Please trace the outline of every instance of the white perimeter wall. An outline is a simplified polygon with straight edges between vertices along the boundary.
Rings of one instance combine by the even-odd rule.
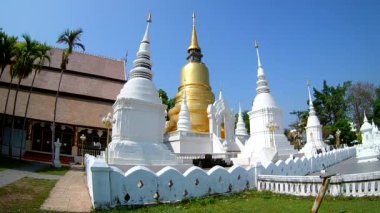
[[[94,208],[103,208],[112,207],[118,205],[140,205],[157,203],[176,202],[186,199],[208,196],[208,195],[238,192],[249,189],[255,189],[257,186],[256,179],[258,174],[277,175],[297,175],[301,176],[320,170],[349,158],[355,156],[355,148],[346,148],[329,152],[323,153],[311,158],[301,158],[289,159],[285,161],[279,161],[275,164],[270,164],[265,166],[253,167],[246,169],[239,166],[233,166],[227,170],[217,165],[207,172],[199,168],[194,166],[190,168],[183,174],[174,168],[168,166],[156,173],[145,167],[141,166],[135,166],[124,173],[115,167],[109,166],[102,160],[86,154],[86,169],[88,186]]]

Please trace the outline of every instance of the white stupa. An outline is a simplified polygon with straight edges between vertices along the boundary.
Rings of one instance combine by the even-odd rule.
[[[242,114],[240,103],[239,102],[239,107],[238,120],[236,125],[235,134],[237,136],[248,136],[247,129],[246,129]]]
[[[365,112],[364,115],[363,123],[360,129],[361,134],[362,138],[362,144],[358,146],[357,145],[356,154],[357,159],[358,157],[358,162],[377,161],[379,160],[380,152],[380,132],[378,131],[378,127],[372,121],[372,126],[369,122],[367,118]]]
[[[177,124],[177,129],[180,131],[185,131],[190,132],[192,131],[192,127],[191,122],[189,109],[187,104],[187,100],[186,91],[184,88],[183,93],[183,97],[181,107]]]
[[[310,88],[308,82],[307,86],[308,86],[309,108],[309,116],[307,122],[306,131],[307,141],[305,145],[305,146],[298,152],[303,153],[307,156],[312,156],[316,154],[321,151],[325,151],[326,147],[325,143],[323,142],[322,131],[322,126],[316,114],[313,104],[311,96]]]
[[[361,125],[360,131],[362,135],[362,145],[365,146],[370,146],[372,145],[374,141],[373,140],[373,136],[372,132],[373,126],[369,123],[365,113],[364,112],[364,117],[362,127]]]
[[[108,161],[110,164],[133,165],[169,165],[178,164],[178,160],[167,148],[163,143],[163,138],[165,123],[165,112],[166,106],[162,103],[157,90],[152,80],[153,73],[151,69],[152,64],[150,58],[150,46],[149,29],[151,21],[151,15],[149,14],[146,31],[137,53],[137,57],[134,61],[134,67],[131,71],[131,77],[121,90],[113,106],[114,112],[113,111],[114,123],[112,131],[112,141],[108,147]]]
[[[261,63],[257,42],[254,43],[257,51],[258,65],[257,75],[258,79],[256,88],[257,94],[253,102],[252,108],[250,112],[248,112],[250,120],[250,137],[246,143],[240,155],[235,159],[234,163],[242,165],[249,165],[259,163],[276,161],[278,155],[288,156],[291,154],[295,154],[296,152],[284,135],[282,110],[277,106],[270,92],[270,88],[266,79],[263,67]]]

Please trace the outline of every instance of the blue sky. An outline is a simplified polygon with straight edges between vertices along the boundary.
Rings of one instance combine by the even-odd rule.
[[[168,0],[163,1],[101,0],[67,0],[63,1],[41,0],[3,0],[1,4],[0,25],[7,34],[20,36],[24,33],[29,33],[33,38],[54,46],[58,35],[68,28],[73,29],[80,27],[84,30],[82,39],[88,53],[119,59],[129,52],[128,70],[130,70],[146,26],[146,19],[148,12],[152,12],[151,38],[154,79],[157,88],[163,88],[171,98],[177,93],[182,66],[186,63],[187,49],[190,42],[193,10],[196,14],[198,39],[204,55],[203,60],[209,68],[211,85],[216,96],[222,88],[225,98],[236,112],[240,100],[243,110],[250,110],[255,95],[257,63],[254,40],[259,40],[261,58],[272,93],[279,107],[283,109],[285,126],[296,119],[288,113],[294,110],[302,110],[307,108],[306,101],[307,97],[306,80],[314,87],[320,90],[324,79],[330,85],[342,84],[346,80],[368,82],[380,86],[380,1],[373,0],[359,1],[312,1],[300,0],[278,1],[222,1],[210,0],[206,1],[196,0],[190,1]]]

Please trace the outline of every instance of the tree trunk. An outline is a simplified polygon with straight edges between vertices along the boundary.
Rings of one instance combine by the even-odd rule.
[[[15,116],[15,112],[17,101],[18,94],[19,90],[19,88],[21,81],[21,77],[18,81],[18,82],[15,95],[13,108],[12,117],[11,134],[9,144],[9,154],[10,158],[14,157],[12,155],[12,144],[14,132],[14,124]]]
[[[8,103],[10,93],[12,86],[13,78],[11,78],[11,80],[9,84],[7,96],[4,109],[3,113],[2,126],[1,125],[2,133],[2,144],[4,141],[5,127],[6,117],[7,119],[6,112],[6,111]],[[2,153],[2,145],[1,147],[1,151],[0,153]]]
[[[34,84],[36,75],[37,73],[37,71],[35,71],[34,74],[30,88],[27,99],[27,101],[24,115],[23,122],[22,130],[24,131],[26,126],[26,122],[28,110],[30,99]],[[23,139],[24,138],[21,138],[20,145],[20,161],[21,159],[22,151]],[[27,134],[26,135],[27,137]]]
[[[59,95],[60,87],[64,70],[65,69],[61,69],[60,78],[59,77],[59,82],[55,98],[54,111],[53,119],[52,130],[52,164],[54,167],[54,150],[55,134],[55,123],[56,119],[57,103]]]

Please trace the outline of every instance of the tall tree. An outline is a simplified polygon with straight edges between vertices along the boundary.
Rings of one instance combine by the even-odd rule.
[[[361,123],[363,122],[364,112],[366,112],[367,116],[372,117],[373,114],[374,104],[376,97],[376,89],[374,85],[370,83],[358,82],[351,85],[350,86],[347,91],[347,99],[349,108],[349,118],[353,120],[357,131],[359,131]]]
[[[57,104],[63,73],[66,69],[69,62],[69,57],[73,52],[74,48],[79,48],[85,51],[85,47],[81,42],[81,36],[83,32],[83,30],[79,28],[80,29],[74,30],[70,30],[68,29],[61,34],[58,38],[57,43],[63,44],[67,45],[67,47],[62,53],[62,58],[60,67],[61,69],[59,81],[57,90],[55,98],[54,111],[53,117],[52,134],[52,162],[54,162],[54,150],[55,132],[55,126],[56,118]]]
[[[29,108],[30,99],[31,95],[33,89],[36,76],[41,70],[43,66],[46,62],[50,62],[50,57],[49,52],[51,48],[45,44],[38,44],[36,47],[35,56],[36,58],[34,66],[34,73],[30,87],[27,99],[23,122],[22,130],[25,130],[28,110]],[[22,155],[22,150],[23,138],[21,138],[20,145],[20,160]]]
[[[380,126],[380,98],[377,98],[374,104],[374,110],[373,119],[376,125],[379,126]]]
[[[348,105],[345,99],[346,95],[346,91],[351,84],[351,82],[347,81],[343,83],[343,85],[338,84],[336,87],[327,85],[326,81],[323,82],[323,87],[321,91],[319,91],[314,88],[314,97],[315,95],[314,106],[319,118],[322,125],[326,126],[327,125],[332,125],[338,121],[338,120],[342,120],[346,119],[347,115],[347,111]]]
[[[30,36],[26,34],[23,35],[24,42],[17,44],[15,50],[15,62],[10,71],[12,78],[17,78],[17,85],[14,100],[13,106],[11,128],[11,132],[9,144],[9,156],[12,157],[12,147],[14,132],[15,116],[15,112],[17,104],[17,100],[20,86],[22,80],[26,78],[32,72],[35,62],[37,58],[37,48],[39,44],[37,41],[32,40]]]
[[[17,37],[9,36],[1,29],[0,30],[0,80],[4,71],[7,66],[11,65],[14,58],[14,49],[17,42]],[[3,114],[1,118],[1,127],[0,125],[1,130],[0,149],[0,153],[2,153],[2,147],[4,135],[4,129],[6,117],[6,109],[12,84],[12,81],[10,81],[9,87],[5,104],[5,109]]]
[[[4,32],[2,31],[0,31],[0,69],[1,67],[0,76],[0,80],[1,78],[3,73],[6,67],[6,66],[11,65],[15,53],[14,49],[17,42],[17,37],[9,36]]]

